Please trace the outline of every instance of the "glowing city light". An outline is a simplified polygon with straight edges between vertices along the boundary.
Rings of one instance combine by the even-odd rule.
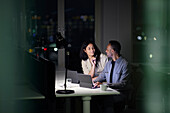
[[[29,53],[32,53],[33,51],[33,49],[29,49]]]
[[[151,58],[153,58],[153,55],[151,54],[148,56]]]
[[[58,48],[54,48],[54,51],[58,51]]]
[[[153,38],[156,42],[157,38],[156,37]]]
[[[142,40],[142,37],[141,36],[137,36],[138,41],[139,40]]]
[[[44,48],[44,51],[47,51],[47,48]]]
[[[144,36],[144,40],[148,39],[146,38],[148,37]]]

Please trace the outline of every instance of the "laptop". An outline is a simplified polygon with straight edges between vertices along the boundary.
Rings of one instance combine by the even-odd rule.
[[[78,73],[78,77],[80,81],[80,87],[90,88],[94,88],[93,85],[92,79],[90,75],[86,75],[84,74]]]
[[[72,83],[79,83],[78,74],[77,76],[77,71],[67,70],[67,78],[71,78],[72,79]]]

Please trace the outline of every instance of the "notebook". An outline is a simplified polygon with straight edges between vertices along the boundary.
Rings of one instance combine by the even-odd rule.
[[[78,77],[80,81],[80,87],[90,88],[94,88],[93,85],[92,79],[90,75],[87,75],[78,73]]]
[[[72,79],[72,83],[79,83],[78,74],[77,76],[77,71],[68,70],[67,73],[67,78],[71,78]]]

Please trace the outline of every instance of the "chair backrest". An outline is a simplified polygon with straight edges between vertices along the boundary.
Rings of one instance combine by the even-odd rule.
[[[131,65],[131,73],[130,71],[131,77],[131,82],[133,86],[133,89],[130,95],[128,102],[128,107],[129,107],[133,108],[136,107],[136,96],[139,88],[141,84],[142,80],[144,76],[144,72],[140,66],[138,65],[139,66]]]

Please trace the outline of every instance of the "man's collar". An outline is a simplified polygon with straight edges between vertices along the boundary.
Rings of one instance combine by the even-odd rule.
[[[119,63],[121,61],[122,57],[121,55],[115,62],[115,63]]]

